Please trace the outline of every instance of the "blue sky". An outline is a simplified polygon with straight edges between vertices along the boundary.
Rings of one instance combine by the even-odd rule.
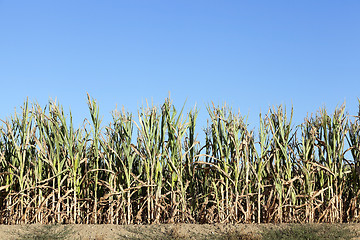
[[[111,111],[122,106],[128,111],[135,113],[146,99],[160,105],[170,93],[175,105],[180,109],[187,98],[186,111],[190,110],[195,104],[199,107],[198,132],[204,127],[207,116],[206,106],[213,101],[217,106],[226,103],[249,117],[249,125],[256,128],[260,111],[265,113],[271,105],[285,104],[289,108],[294,105],[294,123],[301,123],[307,113],[313,113],[325,105],[330,111],[345,101],[350,114],[357,114],[360,82],[360,2],[356,0],[332,1],[239,1],[126,1],[114,0],[103,1],[85,0],[39,1],[0,0],[0,81],[2,90],[0,96],[0,118],[4,119],[14,113],[14,107],[19,108],[27,97],[32,101],[37,101],[44,106],[50,98],[57,98],[66,110],[71,109],[76,123],[89,116],[86,101],[87,92],[98,101],[105,124],[111,119]]]

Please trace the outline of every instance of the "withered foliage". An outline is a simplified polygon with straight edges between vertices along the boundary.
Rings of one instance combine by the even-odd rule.
[[[358,222],[360,214],[360,116],[348,116],[343,105],[330,115],[323,108],[313,117],[307,117],[302,125],[292,126],[292,108],[290,114],[281,106],[271,109],[264,116],[260,115],[259,129],[255,131],[249,130],[245,118],[233,112],[229,107],[208,106],[209,119],[205,134],[205,143],[198,142],[196,129],[197,109],[185,114],[177,111],[169,99],[159,108],[148,106],[141,108],[137,117],[124,111],[113,111],[113,121],[106,127],[102,127],[97,102],[88,96],[88,104],[91,117],[79,128],[74,128],[71,114],[67,116],[60,105],[52,101],[43,109],[37,104],[24,103],[21,114],[16,113],[9,119],[1,121],[0,133],[0,224],[41,223],[91,223],[134,224],[167,223],[270,223]]]

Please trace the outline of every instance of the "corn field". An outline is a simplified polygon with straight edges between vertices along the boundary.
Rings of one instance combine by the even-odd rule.
[[[0,224],[59,223],[98,224],[208,223],[275,223],[360,222],[360,117],[346,114],[344,105],[329,115],[324,108],[313,116],[307,117],[301,125],[292,126],[292,108],[289,115],[283,106],[272,108],[265,114],[259,116],[259,128],[256,132],[248,129],[246,118],[234,113],[230,107],[208,106],[209,121],[205,130],[205,142],[201,144],[197,138],[196,123],[198,112],[195,108],[187,113],[176,110],[170,99],[166,99],[162,107],[148,106],[141,108],[136,116],[123,110],[112,112],[112,120],[108,126],[102,126],[98,106],[95,100],[88,96],[88,105],[91,118],[85,120],[79,129],[74,128],[71,114],[65,114],[61,105],[53,101],[43,108],[36,103],[30,104],[26,101],[19,112],[0,123]]]

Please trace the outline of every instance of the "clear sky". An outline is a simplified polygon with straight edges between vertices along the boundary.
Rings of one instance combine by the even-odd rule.
[[[80,123],[82,119],[89,116],[86,101],[87,92],[98,101],[104,122],[108,122],[115,107],[124,106],[126,110],[135,113],[146,99],[160,105],[170,92],[175,105],[180,109],[187,98],[186,112],[196,104],[200,109],[198,132],[204,127],[207,116],[206,106],[212,102],[219,106],[225,102],[244,115],[249,115],[249,125],[257,127],[259,111],[265,113],[270,106],[284,104],[289,108],[294,105],[294,123],[301,123],[307,113],[313,113],[325,105],[330,111],[345,101],[349,114],[356,114],[358,110],[357,99],[360,95],[360,0],[311,0],[295,1],[283,0],[244,1],[180,0],[176,1],[64,0],[59,1],[37,0],[0,0],[0,118],[4,119],[12,114],[15,107],[19,108],[27,97],[32,101],[37,101],[44,106],[50,98],[57,98],[67,111],[70,107],[76,122]]]

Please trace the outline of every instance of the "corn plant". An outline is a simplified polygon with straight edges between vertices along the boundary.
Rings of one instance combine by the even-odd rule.
[[[113,112],[111,122],[104,128],[97,101],[88,95],[89,120],[85,119],[79,128],[74,127],[71,111],[67,114],[57,101],[51,101],[44,107],[26,100],[20,112],[0,122],[0,224],[36,223],[135,224],[170,223],[260,223],[297,222],[302,223],[325,222],[358,222],[360,218],[360,184],[359,180],[360,132],[359,116],[348,116],[343,105],[330,114],[324,108],[295,127],[292,120],[293,108],[289,115],[284,106],[270,108],[266,115],[260,115],[258,135],[249,129],[246,117],[236,114],[226,105],[217,108],[214,104],[207,108],[209,118],[205,133],[205,142],[201,143],[197,137],[197,108],[185,113],[183,107],[179,112],[169,98],[160,107],[147,105],[141,108],[136,116],[123,110]]]

